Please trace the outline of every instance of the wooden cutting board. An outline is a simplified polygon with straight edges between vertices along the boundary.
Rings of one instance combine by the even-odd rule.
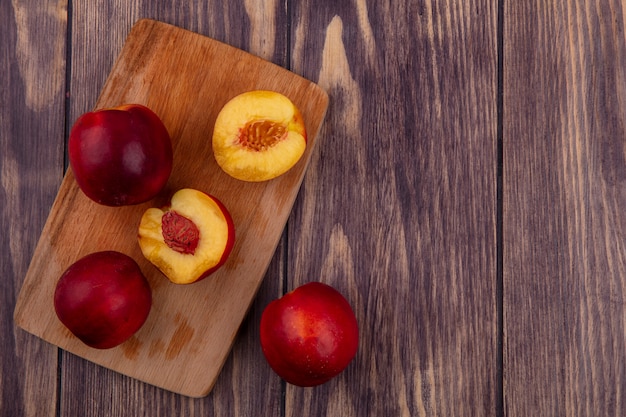
[[[183,395],[201,398],[209,393],[228,355],[237,332],[257,292],[279,241],[317,141],[316,137],[328,106],[328,95],[315,84],[280,67],[225,44],[173,26],[151,20],[140,20],[132,29],[94,108],[110,107],[126,103],[141,103],[153,109],[162,119],[172,137],[174,152],[174,168],[166,189],[152,201],[136,206],[117,208],[101,206],[91,201],[80,191],[70,169],[65,175],[37,246],[17,302],[14,316],[17,326],[51,343],[88,360],[134,378]],[[153,290],[153,306],[146,323],[131,339],[116,348],[105,350],[89,348],[72,335],[59,321],[54,311],[53,296],[56,282],[67,267],[82,256],[100,250],[115,250],[128,254],[139,263]],[[211,148],[212,129],[217,113],[228,100],[239,93],[257,89],[267,89],[283,93],[297,105],[304,116],[308,135],[308,146],[302,159],[292,170],[280,177],[263,183],[248,183],[232,179],[216,165]],[[202,282],[184,286],[172,284],[142,256],[136,238],[140,217],[146,208],[165,204],[173,192],[184,187],[195,188],[216,196],[228,207],[236,227],[236,243],[226,265]]]

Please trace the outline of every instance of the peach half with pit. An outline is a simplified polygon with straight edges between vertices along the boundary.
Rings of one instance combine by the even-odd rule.
[[[282,175],[293,167],[301,158],[307,146],[307,137],[303,118],[301,112],[288,97],[277,92],[265,90],[254,90],[237,95],[225,104],[216,118],[212,140],[212,145],[215,158],[221,169],[234,178],[245,181],[254,182],[266,181]]]
[[[184,188],[174,193],[168,205],[162,208],[148,208],[142,216],[138,231],[138,242],[144,257],[160,270],[174,284],[190,284],[206,278],[225,263],[232,249],[235,239],[235,228],[230,214],[224,205],[217,198],[196,189]]]

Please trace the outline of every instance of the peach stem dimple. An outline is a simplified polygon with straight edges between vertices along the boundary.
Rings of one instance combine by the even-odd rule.
[[[199,241],[199,230],[193,221],[181,215],[174,211],[167,211],[162,217],[162,233],[164,240],[168,247],[177,252],[184,254],[194,254]]]
[[[273,121],[265,120],[254,120],[247,123],[239,132],[239,143],[245,147],[255,151],[263,151],[273,146],[281,140],[285,138],[287,134],[287,128],[282,124]]]

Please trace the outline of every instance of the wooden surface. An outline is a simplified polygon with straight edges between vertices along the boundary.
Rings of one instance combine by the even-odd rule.
[[[493,1],[258,1],[231,2],[194,0],[166,2],[134,1],[39,2],[14,0],[0,3],[2,86],[0,93],[0,195],[2,303],[0,375],[0,415],[15,416],[521,416],[626,416],[626,275],[624,258],[625,138],[626,112],[624,5],[616,0],[563,2]],[[66,128],[83,112],[93,107],[132,24],[146,16],[206,35],[267,59],[321,85],[329,94],[329,108],[319,136],[321,145],[314,154],[277,251],[211,394],[200,400],[174,394],[113,372],[55,347],[15,327],[11,311],[64,173]],[[355,307],[362,337],[357,358],[340,377],[320,387],[303,389],[284,384],[266,365],[258,343],[258,324],[263,307],[282,293],[312,279],[334,284]]]
[[[174,169],[162,192],[150,201],[138,205],[111,208],[94,203],[79,188],[71,169],[66,173],[41,235],[17,301],[14,317],[16,325],[67,351],[134,378],[183,395],[201,397],[209,393],[226,359],[238,330],[257,292],[280,239],[311,157],[318,145],[317,135],[327,109],[328,95],[317,85],[279,66],[231,46],[171,25],[144,18],[133,26],[94,108],[110,108],[129,103],[143,104],[158,114],[173,139]],[[131,339],[113,349],[100,350],[88,347],[69,332],[56,316],[52,299],[57,281],[68,267],[87,254],[109,250],[124,253],[136,260],[152,288],[152,307],[146,323]],[[218,113],[229,100],[239,94],[254,90],[277,91],[289,98],[306,117],[307,147],[300,161],[288,172],[271,181],[248,183],[231,178],[216,164],[211,147],[212,128]],[[167,206],[173,193],[183,188],[192,188],[216,197],[227,207],[235,226],[235,243],[227,262],[208,279],[189,285],[174,285],[142,255],[137,239],[139,221],[147,208]]]
[[[519,3],[507,2],[505,19],[517,23],[505,25],[504,66],[504,220],[504,341],[505,399],[510,415],[626,416],[626,70],[625,11],[623,1],[597,2],[564,2],[557,7],[528,8]]]

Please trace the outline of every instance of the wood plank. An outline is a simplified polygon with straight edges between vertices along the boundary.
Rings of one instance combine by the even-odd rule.
[[[280,238],[310,158],[316,146],[316,136],[327,107],[327,94],[309,81],[273,64],[222,43],[164,23],[144,19],[135,24],[94,108],[108,108],[127,103],[140,103],[148,106],[160,116],[172,136],[174,151],[174,169],[163,192],[146,204],[114,208],[95,204],[80,191],[71,170],[66,174],[37,247],[16,307],[15,320],[21,327],[66,350],[101,365],[157,386],[192,397],[206,396],[211,389],[229,352],[237,331],[257,291]],[[129,255],[137,261],[152,287],[152,310],[144,326],[127,342],[115,348],[104,350],[89,348],[70,334],[57,318],[49,301],[58,278],[67,267],[86,254],[103,250],[116,250]],[[307,147],[301,160],[288,172],[273,180],[259,183],[247,183],[231,178],[214,162],[210,146],[210,134],[217,113],[229,99],[243,92],[257,89],[278,91],[289,97],[302,112],[307,130]],[[187,187],[201,190],[219,198],[229,210],[235,225],[237,237],[228,262],[208,279],[191,285],[173,285],[142,256],[136,240],[138,220],[146,208],[166,204],[173,192]]]
[[[45,2],[14,1],[0,3],[0,26],[2,30],[0,46],[0,81],[0,176],[0,276],[2,280],[2,297],[0,313],[0,391],[0,416],[54,416],[57,387],[57,349],[16,328],[13,322],[13,309],[29,263],[51,204],[62,177],[63,153],[65,58],[66,15],[65,2]]]
[[[624,5],[622,1],[602,0],[571,2],[505,2],[504,65],[504,260],[504,370],[505,416],[626,416],[626,253],[624,249],[626,226],[623,210],[626,205],[626,72],[626,41],[624,37]]]
[[[307,390],[287,386],[286,416],[498,416],[498,338],[496,260],[497,164],[497,3],[493,1],[463,2],[362,1],[350,2],[319,1],[293,5],[293,69],[316,81],[328,91],[332,102],[321,134],[322,145],[313,158],[290,224],[288,271],[290,289],[313,279],[329,283],[344,293],[356,311],[361,331],[361,344],[356,358],[344,373],[325,385]]]
[[[187,398],[140,383],[132,383],[125,377],[71,355],[63,355],[61,415],[102,416],[106,410],[112,415],[170,416],[174,415],[201,416],[223,415],[244,416],[255,415],[258,410],[280,410],[282,398],[280,381],[267,367],[259,366],[264,360],[258,344],[253,342],[258,339],[258,322],[262,307],[282,291],[283,252],[280,245],[247,318],[243,323],[230,355],[211,393],[204,399]],[[72,17],[72,97],[70,109],[70,121],[93,106],[127,34],[135,20],[141,17],[156,18],[233,45],[284,66],[285,62],[287,33],[276,29],[287,26],[285,5],[275,1],[236,3],[193,1],[166,2],[134,1],[78,2],[73,4]],[[255,21],[254,29],[240,23]],[[110,398],[120,398],[111,404]],[[232,389],[239,385],[243,389]]]

